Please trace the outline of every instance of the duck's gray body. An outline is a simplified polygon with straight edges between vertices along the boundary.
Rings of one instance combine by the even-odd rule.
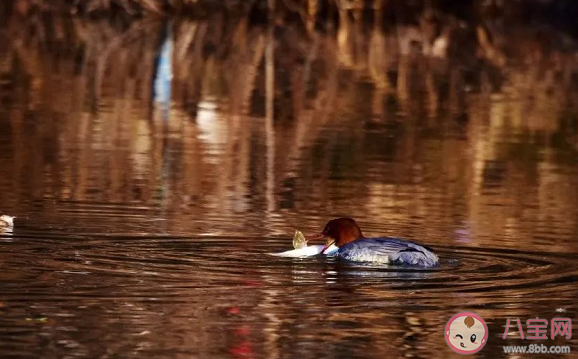
[[[395,238],[383,237],[377,238],[362,238],[346,244],[339,248],[333,255],[347,260],[359,262],[369,262],[386,264],[403,265],[427,268],[437,266],[439,262],[437,255],[432,250],[413,242]]]

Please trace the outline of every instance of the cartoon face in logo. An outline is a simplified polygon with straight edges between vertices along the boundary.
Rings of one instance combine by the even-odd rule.
[[[450,348],[457,353],[466,355],[478,352],[486,344],[488,336],[488,329],[484,320],[476,314],[471,312],[460,312],[453,316],[447,323],[445,327],[444,335],[447,343]]]

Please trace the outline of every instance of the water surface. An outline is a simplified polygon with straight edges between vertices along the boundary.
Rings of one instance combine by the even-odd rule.
[[[443,340],[443,329],[450,316],[466,309],[480,314],[488,324],[491,338],[479,357],[504,357],[502,345],[527,344],[513,328],[505,341],[501,338],[507,318],[576,317],[578,291],[578,155],[578,52],[574,40],[558,33],[518,26],[502,34],[507,42],[486,43],[477,24],[443,25],[434,48],[421,26],[402,24],[387,28],[359,23],[351,16],[334,30],[313,30],[289,24],[272,28],[218,15],[202,20],[142,20],[120,26],[104,20],[12,15],[0,31],[0,211],[18,216],[15,228],[0,233],[0,357],[189,358],[313,358],[456,357]],[[290,249],[293,230],[319,232],[327,220],[339,216],[356,217],[367,236],[384,234],[417,240],[433,247],[442,258],[439,269],[414,270],[347,263],[325,258],[294,259],[270,257],[266,254]],[[544,342],[577,349],[576,339]]]

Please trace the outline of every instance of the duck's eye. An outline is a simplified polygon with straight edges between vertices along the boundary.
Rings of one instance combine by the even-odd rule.
[[[463,336],[460,334],[458,334],[454,337],[460,337],[458,338],[463,339]]]
[[[471,342],[474,343],[476,339],[476,335],[474,334],[472,334],[470,338]]]

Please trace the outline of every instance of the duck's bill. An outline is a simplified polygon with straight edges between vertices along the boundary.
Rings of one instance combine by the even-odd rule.
[[[329,237],[322,233],[320,233],[315,235],[309,236],[307,236],[307,240],[310,241],[321,240],[325,239],[326,240],[323,249],[320,253],[321,254],[331,255],[331,254],[335,253],[338,249],[338,248],[335,244],[335,239]]]

